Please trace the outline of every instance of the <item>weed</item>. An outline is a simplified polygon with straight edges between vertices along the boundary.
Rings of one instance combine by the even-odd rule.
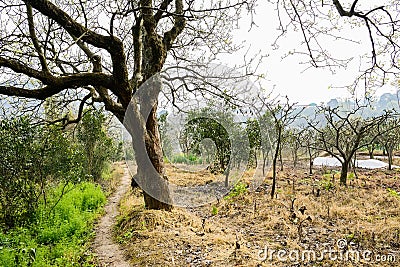
[[[218,214],[218,208],[217,207],[213,205],[212,208],[211,214],[214,216]]]
[[[226,200],[227,200],[238,196],[246,192],[247,192],[247,184],[244,183],[240,181],[236,183],[233,188],[228,195],[223,198]]]
[[[390,188],[387,188],[388,191],[390,196],[395,197],[400,197],[400,193]]]
[[[93,183],[86,182],[76,185],[67,185],[68,192],[59,200],[63,185],[59,185],[50,192],[47,205],[41,202],[35,215],[35,222],[28,226],[14,229],[6,233],[0,233],[0,266],[85,266],[92,266],[93,256],[89,253],[88,242],[92,236],[92,223],[96,217],[101,212],[101,208],[105,203],[105,197],[100,187]]]

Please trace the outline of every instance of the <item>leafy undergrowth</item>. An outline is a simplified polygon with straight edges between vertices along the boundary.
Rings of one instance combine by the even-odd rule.
[[[173,212],[145,210],[139,190],[131,191],[121,203],[121,215],[116,230],[117,239],[125,248],[134,266],[370,266],[398,266],[400,261],[400,177],[397,171],[358,171],[357,176],[349,174],[349,187],[338,186],[339,175],[336,171],[316,170],[314,175],[306,175],[303,170],[286,167],[284,172],[279,172],[277,194],[271,201],[269,177],[256,191],[244,190],[242,182],[229,195],[218,202],[194,209],[175,208]]]
[[[53,190],[49,195],[47,201],[47,205],[41,204],[34,217],[34,222],[27,226],[14,229],[6,233],[0,233],[0,266],[42,266],[93,266],[94,259],[89,249],[89,241],[93,236],[92,225],[96,217],[101,213],[102,207],[106,203],[106,198],[100,186],[93,183],[85,182],[75,185],[60,185]],[[67,193],[59,200],[62,190]]]

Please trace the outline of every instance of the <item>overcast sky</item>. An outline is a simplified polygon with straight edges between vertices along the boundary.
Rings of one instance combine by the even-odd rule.
[[[288,95],[290,100],[302,104],[317,103],[326,102],[333,98],[345,98],[351,96],[345,88],[336,88],[339,87],[349,85],[359,73],[359,59],[361,55],[370,51],[371,49],[366,28],[362,27],[356,30],[344,29],[343,35],[357,40],[360,44],[348,42],[331,42],[331,40],[327,40],[327,45],[333,53],[342,57],[349,56],[354,56],[354,59],[348,67],[349,68],[338,70],[334,75],[330,70],[312,68],[305,71],[307,66],[300,64],[305,58],[298,56],[293,56],[284,59],[280,58],[287,52],[299,47],[300,43],[303,39],[301,32],[292,32],[286,39],[281,39],[279,43],[280,49],[274,51],[272,45],[279,33],[277,29],[278,24],[277,14],[271,5],[261,2],[257,8],[257,15],[253,18],[258,27],[253,27],[249,32],[250,24],[249,16],[242,18],[239,24],[241,28],[234,32],[234,39],[238,42],[246,39],[246,47],[250,46],[253,53],[260,50],[269,56],[264,59],[264,64],[257,70],[267,76],[263,86],[268,89],[274,88],[273,93],[283,95]],[[220,59],[228,65],[233,61],[241,60],[241,57],[237,55],[223,55]],[[376,88],[376,94],[378,96],[385,92],[395,92],[396,88],[389,85],[382,88]]]

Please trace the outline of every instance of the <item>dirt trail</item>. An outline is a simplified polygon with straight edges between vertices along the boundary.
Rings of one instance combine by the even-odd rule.
[[[118,209],[121,198],[124,196],[129,189],[131,180],[128,169],[125,165],[124,168],[124,174],[121,178],[121,180],[115,192],[109,197],[107,205],[105,207],[105,214],[99,221],[95,229],[96,235],[92,247],[98,258],[99,267],[129,267],[130,265],[124,256],[123,251],[118,244],[113,241],[112,232],[115,221],[119,213]]]

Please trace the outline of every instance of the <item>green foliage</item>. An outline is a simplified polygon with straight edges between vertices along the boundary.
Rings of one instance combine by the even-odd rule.
[[[61,132],[54,128],[41,126],[33,126],[27,117],[17,118],[18,119],[2,120],[0,123],[0,152],[2,159],[0,166],[0,223],[9,228],[28,221],[35,210],[40,199],[42,198],[46,199],[46,190],[51,182],[62,179],[69,181],[79,181],[83,176],[81,160],[81,155]]]
[[[397,192],[396,190],[389,188],[387,188],[389,195],[393,197],[400,197],[400,192]]]
[[[327,191],[328,191],[334,188],[334,185],[331,180],[324,180],[320,181],[320,186]]]
[[[92,224],[97,215],[101,212],[101,208],[105,203],[106,199],[104,194],[99,186],[88,182],[84,182],[77,185],[69,184],[61,184],[49,193],[48,205],[45,205],[42,200],[34,214],[35,222],[28,227],[15,228],[6,233],[0,233],[0,266],[41,266],[95,266],[91,264],[93,259],[89,252],[88,242],[92,236]],[[67,193],[60,199],[63,191]]]
[[[226,200],[227,200],[241,195],[247,192],[247,184],[240,181],[238,181],[234,186],[233,188],[228,195],[223,198]]]
[[[116,153],[122,149],[122,144],[116,145],[112,138],[108,137],[104,126],[105,118],[101,111],[88,110],[78,127],[78,142],[74,141],[68,131],[62,131],[56,126],[35,125],[26,117],[0,120],[0,153],[2,157],[0,164],[0,226],[5,229],[10,229],[17,226],[22,226],[32,221],[32,217],[41,201],[49,205],[47,191],[59,183],[66,184],[70,183],[75,184],[93,177],[98,181],[107,168],[109,159],[115,159]]]
[[[229,161],[231,153],[231,142],[229,134],[227,130],[233,131],[236,127],[233,121],[233,115],[227,111],[217,111],[210,108],[204,108],[199,111],[192,111],[189,113],[185,127],[180,137],[180,143],[182,150],[187,153],[190,152],[193,154],[200,156],[203,143],[202,140],[211,139],[215,145],[216,149],[215,153],[216,165],[218,165],[221,170],[225,169]]]
[[[81,121],[78,126],[77,138],[81,146],[85,156],[84,158],[86,174],[91,176],[94,181],[98,181],[99,180],[107,162],[114,157],[118,157],[118,155],[122,149],[122,143],[116,145],[112,138],[108,136],[104,125],[106,118],[104,114],[101,110],[95,110],[91,109],[86,111]]]
[[[179,155],[174,155],[172,159],[171,160],[172,163],[176,163],[191,164],[200,164],[202,159],[197,156],[192,154],[187,155],[183,154],[177,154]]]
[[[214,216],[218,214],[218,208],[217,207],[213,205],[212,208],[211,214]]]

